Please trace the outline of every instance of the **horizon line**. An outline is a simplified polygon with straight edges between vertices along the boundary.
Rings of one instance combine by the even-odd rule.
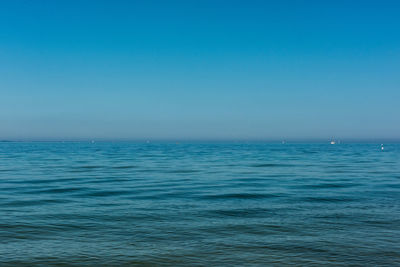
[[[297,138],[299,139],[291,138],[284,139],[270,138],[195,138],[144,138],[14,138],[4,138],[0,140],[1,143],[16,142],[52,142],[56,143],[71,142],[93,143],[94,142],[122,142],[145,143],[197,143],[201,142],[210,143],[285,143],[328,143],[333,140],[338,144],[345,143],[380,143],[384,142],[388,143],[400,143],[400,138]]]

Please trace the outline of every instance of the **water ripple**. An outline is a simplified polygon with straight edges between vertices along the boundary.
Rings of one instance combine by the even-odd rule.
[[[379,144],[339,144],[334,146],[327,144],[190,144],[148,143],[55,143],[0,143],[0,266],[188,266],[394,266],[400,262],[400,144],[385,144],[385,153],[380,150]]]

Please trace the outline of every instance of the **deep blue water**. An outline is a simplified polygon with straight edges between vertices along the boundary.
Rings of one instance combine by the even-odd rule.
[[[205,144],[74,143],[0,143],[0,266],[71,266],[169,265],[174,266],[187,265],[210,266],[322,265],[389,266],[400,265],[400,144],[386,144],[383,152],[378,144]]]

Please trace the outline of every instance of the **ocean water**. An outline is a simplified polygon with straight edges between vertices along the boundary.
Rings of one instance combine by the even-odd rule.
[[[0,266],[223,266],[285,266],[289,265],[316,266],[400,266],[400,144],[386,144],[384,150],[377,144],[242,144],[94,143],[7,143],[0,143]]]

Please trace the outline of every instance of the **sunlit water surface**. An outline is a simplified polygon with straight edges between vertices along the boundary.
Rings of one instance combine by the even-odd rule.
[[[365,266],[400,265],[400,144],[386,144],[384,150],[377,144],[213,144],[67,143],[0,143],[0,266],[73,266],[170,265],[227,266],[304,265],[327,266],[350,265]]]

